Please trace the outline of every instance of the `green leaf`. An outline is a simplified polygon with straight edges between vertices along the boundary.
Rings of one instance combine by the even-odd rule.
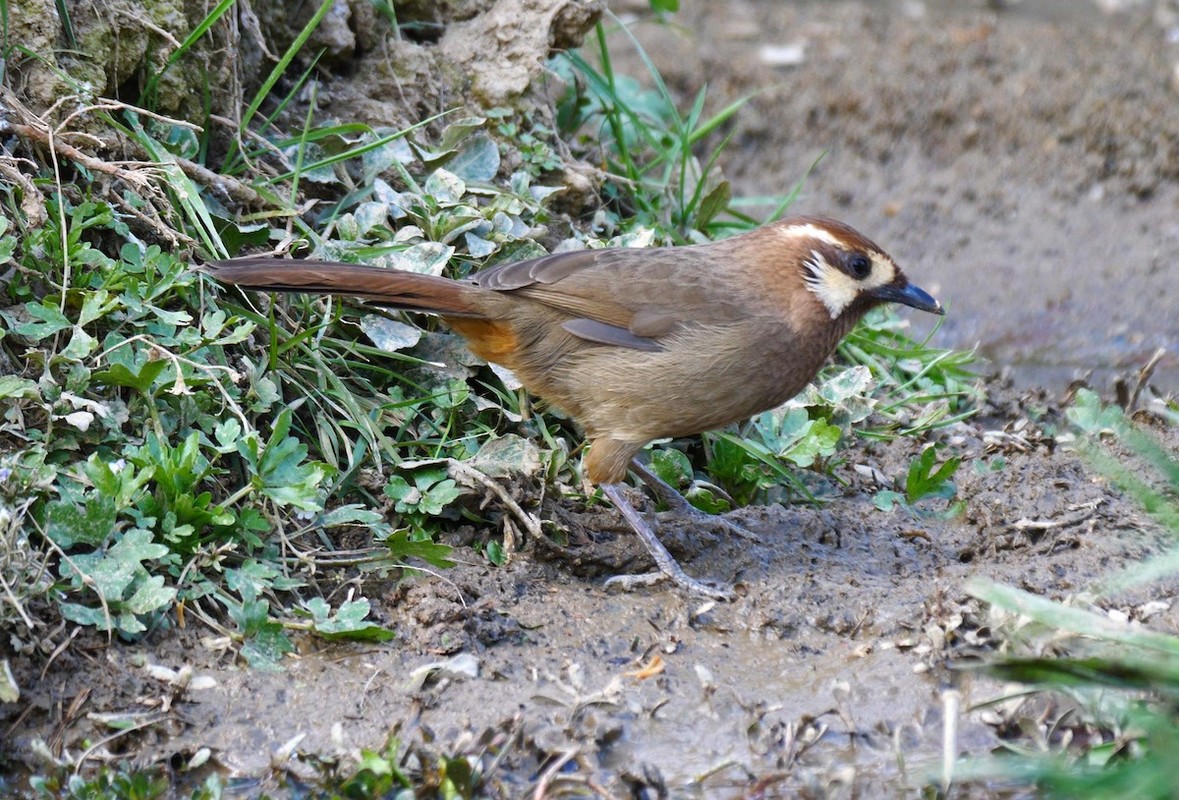
[[[146,304],[146,308],[150,309],[159,321],[167,325],[181,327],[189,325],[192,320],[192,316],[186,311],[171,311],[159,308],[150,304]]]
[[[498,145],[485,132],[479,132],[466,141],[455,156],[447,162],[447,168],[464,182],[488,182],[495,178],[500,168],[500,154]]]
[[[385,543],[393,557],[401,560],[413,557],[417,557],[436,567],[445,568],[452,567],[454,562],[448,558],[453,548],[428,540],[410,540],[410,530],[401,530],[395,532],[386,539]]]
[[[898,504],[903,502],[904,498],[900,493],[890,490],[881,490],[873,497],[873,502],[876,508],[882,511],[891,512]]]
[[[936,446],[928,446],[910,466],[906,481],[906,497],[911,504],[930,496],[950,498],[957,492],[950,480],[960,465],[961,457],[951,457],[940,465],[936,464]]]
[[[836,427],[820,419],[809,421],[797,442],[781,453],[781,456],[799,466],[806,467],[812,466],[817,460],[833,456],[843,431]]]
[[[91,626],[103,631],[111,629],[108,623],[108,615],[102,607],[91,607],[76,603],[68,602],[59,602],[58,607],[63,618],[82,625]]]
[[[242,592],[243,601],[240,606],[230,606],[228,610],[231,617],[237,625],[240,633],[246,637],[252,636],[265,628],[270,621],[269,616],[269,605],[267,600],[259,598],[247,592]]]
[[[464,490],[458,487],[454,480],[447,478],[447,468],[443,466],[429,469],[418,469],[412,476],[413,486],[400,476],[392,476],[386,485],[384,491],[387,496],[396,501],[395,510],[399,513],[415,515],[419,517],[440,515],[446,506],[463,494]]]
[[[501,479],[522,476],[534,477],[539,475],[545,468],[540,449],[532,440],[513,434],[506,434],[484,442],[475,457],[466,462],[467,465],[492,478]]]
[[[293,437],[286,436],[291,424],[291,411],[285,408],[276,419],[274,428],[257,466],[257,472],[262,484],[262,493],[281,505],[289,505],[305,511],[318,511],[323,508],[318,499],[318,487],[325,475],[324,469],[319,465],[312,463],[303,463],[307,455],[307,446]]]
[[[253,559],[248,559],[237,569],[227,569],[225,574],[227,587],[232,591],[237,592],[247,603],[259,597],[261,593],[269,587],[280,574],[277,568],[274,564]],[[235,617],[239,624],[244,630],[247,626]]]
[[[177,592],[175,588],[164,586],[165,578],[161,575],[152,575],[145,578],[137,587],[133,594],[125,602],[123,606],[128,613],[139,615],[146,614],[168,608],[175,599]]]
[[[133,463],[124,463],[117,469],[96,453],[91,455],[86,464],[84,471],[100,497],[110,498],[119,510],[132,504],[143,487],[155,474],[155,466],[148,466],[138,470]]]
[[[401,136],[391,139],[387,136],[381,136],[379,145],[374,141],[375,146],[364,150],[362,154],[362,162],[364,166],[365,184],[374,184],[380,180],[377,176],[385,172],[396,164],[407,164],[412,162],[416,157],[405,138]],[[365,139],[371,140],[375,134],[365,134]]]
[[[294,647],[280,623],[270,618],[268,601],[257,597],[258,585],[254,579],[263,574],[269,575],[276,574],[270,566],[254,562],[249,570],[235,570],[235,580],[231,582],[227,570],[227,585],[236,584],[243,599],[240,606],[233,603],[228,604],[229,615],[237,625],[240,633],[245,640],[240,653],[253,668],[269,671],[281,671],[280,661],[285,654],[293,651]],[[250,569],[258,573],[250,576]]]
[[[365,525],[370,526],[382,523],[384,518],[380,513],[358,504],[349,504],[332,509],[319,517],[319,524],[326,528],[344,525]]]
[[[732,509],[732,503],[722,496],[717,495],[705,485],[694,485],[684,494],[685,498],[696,508],[709,514],[722,514]]]
[[[122,599],[124,592],[133,582],[141,566],[137,561],[108,556],[92,562],[82,562],[86,577],[92,581],[92,588],[110,604]]]
[[[258,401],[255,405],[254,410],[261,411],[269,410],[272,406],[281,401],[282,397],[277,384],[274,380],[267,376],[263,376],[256,380],[251,387]]]
[[[381,642],[394,638],[395,634],[371,622],[364,621],[371,609],[367,598],[345,601],[333,615],[327,602],[321,598],[313,598],[304,604],[306,609],[311,613],[316,633],[330,640],[351,640]]]
[[[446,506],[462,495],[463,491],[457,487],[456,482],[452,479],[446,479],[434,485],[427,491],[423,493],[420,510],[431,516],[439,516]]]
[[[456,175],[444,169],[437,169],[427,179],[424,185],[425,193],[434,198],[440,205],[451,205],[459,203],[466,192],[466,186],[464,181]]]
[[[728,181],[722,181],[701,200],[696,215],[695,228],[702,229],[718,215],[728,208],[732,200],[732,190]]]
[[[238,344],[245,342],[257,327],[256,323],[252,321],[242,321],[235,319],[235,326],[226,334],[207,343],[212,347],[221,347]],[[222,320],[226,314],[222,310],[207,315],[202,323],[202,327],[207,336],[216,336],[221,333],[223,329]]]
[[[494,253],[499,247],[498,243],[481,237],[471,232],[466,232],[464,235],[464,241],[469,255],[474,258],[482,259],[487,257]]]
[[[5,236],[0,239],[0,265],[10,263],[13,259],[17,244],[17,239],[12,236]]]
[[[652,451],[650,461],[648,466],[659,478],[673,487],[681,489],[690,484],[693,478],[693,471],[691,462],[687,455],[681,451],[673,448],[662,448]]]
[[[52,501],[47,507],[46,532],[50,539],[65,550],[78,543],[96,547],[102,545],[114,530],[116,519],[115,498],[100,494],[89,496],[84,509],[71,502],[61,501]]]
[[[393,268],[419,273],[440,276],[449,262],[455,251],[455,247],[437,242],[425,242],[409,247],[402,251],[389,254],[386,260]]]
[[[169,551],[165,545],[154,543],[150,532],[142,529],[131,529],[108,551],[108,558],[112,558],[139,566],[141,561],[160,559],[168,555]]]
[[[214,429],[214,436],[218,444],[218,450],[223,453],[234,452],[242,435],[242,427],[240,421],[235,417],[231,416],[216,425]]]
[[[246,224],[234,219],[229,219],[219,213],[213,213],[212,217],[215,222],[218,234],[227,252],[233,254],[239,253],[245,247],[264,247],[269,239],[270,227],[262,223]]]
[[[82,360],[97,348],[97,341],[80,327],[74,327],[70,340],[60,353],[62,357],[68,360],[77,362]]]
[[[1074,404],[1066,410],[1066,416],[1075,425],[1087,434],[1094,435],[1122,433],[1126,426],[1124,415],[1115,405],[1103,406],[1097,394],[1088,389],[1079,389],[1075,397]]]
[[[502,544],[497,540],[492,539],[488,541],[484,547],[484,555],[491,563],[497,566],[503,566],[506,562],[507,557]]]
[[[77,324],[79,326],[84,326],[104,316],[120,304],[118,298],[111,298],[107,290],[96,290],[85,295]]]
[[[423,161],[427,163],[436,162],[454,152],[462,142],[474,132],[485,125],[486,119],[479,117],[467,117],[450,122],[446,127],[437,145],[433,147],[426,147],[417,143],[413,142],[416,151]],[[434,193],[427,189],[428,195]]]
[[[294,651],[294,645],[279,625],[275,623],[272,627],[260,631],[243,645],[240,652],[252,668],[264,671],[282,671],[281,660],[284,655]]]
[[[360,319],[361,330],[366,334],[376,347],[386,352],[395,352],[412,347],[418,343],[423,335],[423,331],[415,326],[382,317],[375,315],[366,315]]]
[[[413,503],[416,505],[418,491],[416,487],[412,486],[401,475],[392,475],[383,490],[385,495],[396,502],[395,510],[400,513],[404,513],[412,506],[406,505],[402,502],[414,492]]]
[[[31,302],[24,305],[28,314],[40,322],[28,322],[12,326],[12,330],[20,335],[35,341],[48,337],[73,326],[72,322],[65,316],[57,306],[41,302],[35,303]]]
[[[94,380],[105,385],[123,386],[133,388],[146,395],[159,376],[168,366],[169,362],[163,359],[147,360],[135,371],[122,364],[116,363],[106,370],[98,372],[93,375]]]
[[[34,381],[24,378],[20,378],[14,375],[0,375],[0,399],[12,398],[17,399],[33,399],[39,396],[37,385]]]

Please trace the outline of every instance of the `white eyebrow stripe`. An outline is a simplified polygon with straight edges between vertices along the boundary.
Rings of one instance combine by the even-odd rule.
[[[829,231],[811,223],[789,225],[778,229],[779,233],[785,238],[791,239],[804,238],[813,238],[836,247],[845,247],[844,243]]]

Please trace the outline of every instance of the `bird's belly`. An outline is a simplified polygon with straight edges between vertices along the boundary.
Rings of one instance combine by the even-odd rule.
[[[570,377],[557,376],[577,399],[577,414],[589,434],[634,441],[690,435],[728,425],[777,406],[801,391],[821,366],[829,353],[792,347],[789,352],[771,349],[776,342],[761,340],[753,353],[748,336],[710,336],[671,342],[663,352],[643,352],[614,347],[587,348],[573,357],[557,371]]]

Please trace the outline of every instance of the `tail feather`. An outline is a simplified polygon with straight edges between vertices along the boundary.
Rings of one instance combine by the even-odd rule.
[[[394,269],[320,261],[283,261],[276,258],[246,258],[211,262],[199,268],[220,282],[250,290],[341,295],[360,299],[385,307],[463,317],[484,317],[477,299],[486,290],[446,278]]]

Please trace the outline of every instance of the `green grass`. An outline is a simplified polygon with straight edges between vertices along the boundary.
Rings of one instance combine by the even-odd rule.
[[[1173,544],[1169,552],[1124,569],[1090,591],[1059,602],[977,579],[966,590],[993,607],[1002,651],[980,667],[1005,682],[1022,685],[1019,693],[1047,697],[1048,726],[1021,717],[1007,721],[1010,727],[1022,730],[989,759],[969,761],[959,773],[960,779],[1033,785],[1041,796],[1093,800],[1108,798],[1170,798],[1179,779],[1179,637],[1130,620],[1135,616],[1150,616],[1149,603],[1117,614],[1119,593],[1131,586],[1148,586],[1179,572],[1179,548]],[[1118,408],[1104,405],[1088,390],[1080,392],[1067,415],[1075,427],[1075,446],[1179,542],[1179,459],[1152,436],[1129,422]]]

